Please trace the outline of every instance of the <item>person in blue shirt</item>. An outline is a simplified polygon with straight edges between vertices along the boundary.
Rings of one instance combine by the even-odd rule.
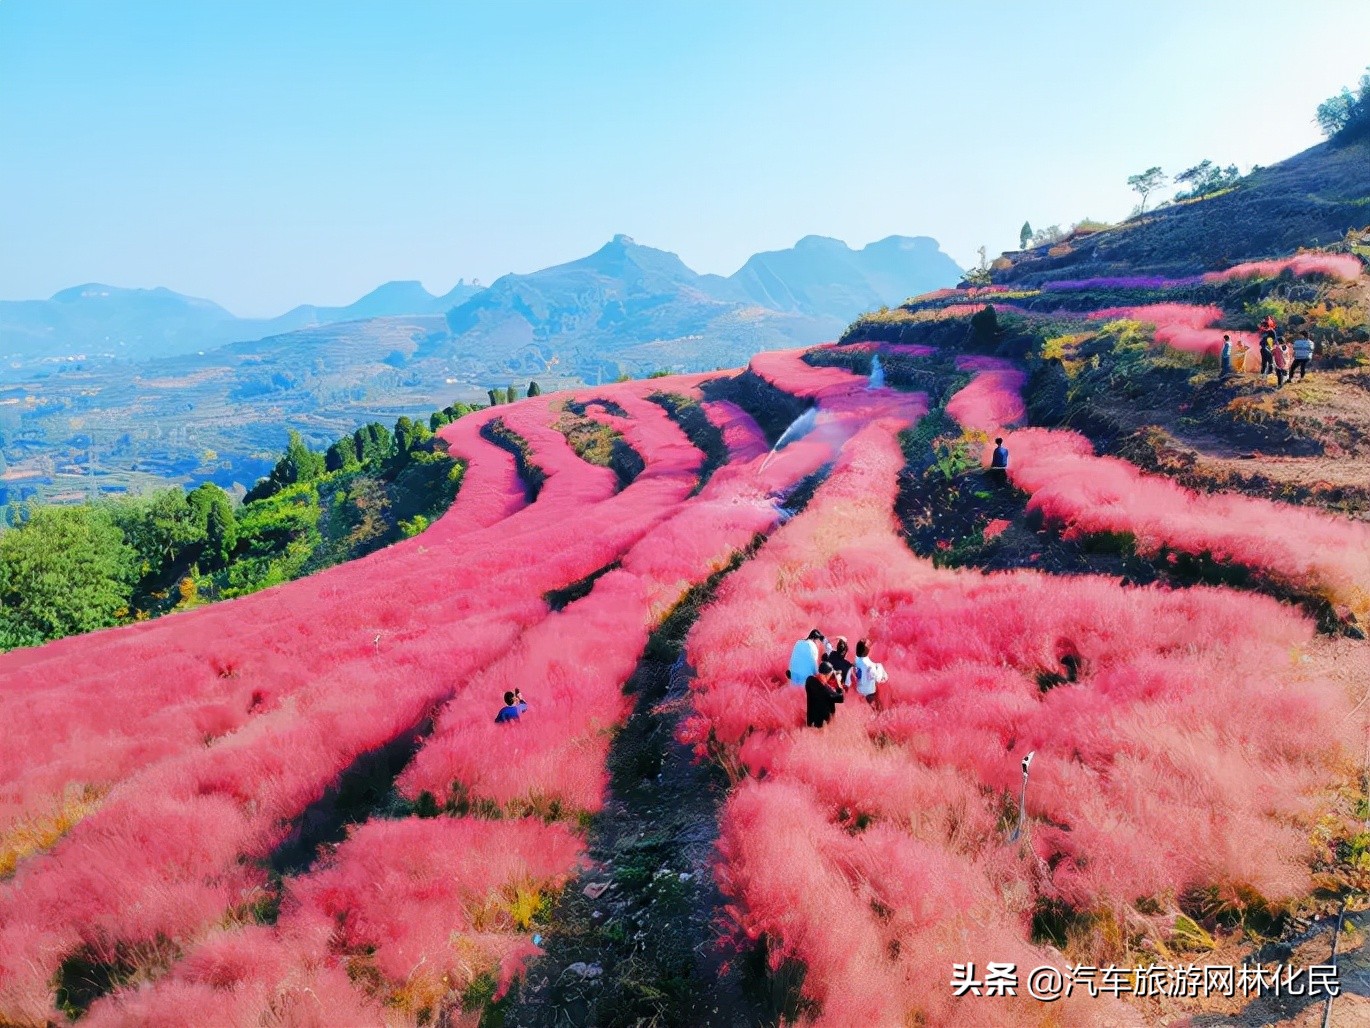
[[[495,723],[503,723],[518,720],[528,707],[521,694],[521,690],[515,689],[504,694],[504,707],[500,709],[495,719]]]
[[[1009,463],[1009,451],[1003,444],[1003,438],[995,438],[996,445],[992,455],[990,473],[992,477],[1002,480],[1006,479],[1006,475]]]

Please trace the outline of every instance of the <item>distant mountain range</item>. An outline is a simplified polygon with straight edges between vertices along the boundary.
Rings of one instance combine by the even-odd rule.
[[[854,251],[838,240],[808,235],[791,249],[756,254],[732,277],[696,274],[673,253],[640,245],[622,234],[589,257],[526,275],[505,275],[486,289],[460,282],[445,295],[434,296],[416,281],[390,281],[346,307],[299,306],[274,319],[240,319],[210,300],[184,296],[164,288],[131,289],[91,283],[61,291],[47,300],[0,301],[0,357],[26,359],[77,354],[108,354],[133,361],[192,354],[232,342],[256,340],[323,325],[377,318],[448,313],[451,356],[479,352],[484,361],[499,349],[509,370],[536,369],[556,355],[566,364],[644,346],[644,361],[663,343],[706,336],[737,352],[834,335],[860,312],[957,281],[962,271],[931,239],[893,236]]]
[[[644,246],[621,234],[593,254],[579,260],[526,275],[506,275],[447,314],[450,338],[428,350],[470,360],[502,354],[510,374],[533,373],[554,363],[591,381],[622,372],[731,366],[761,349],[798,345],[835,337],[857,313],[958,281],[962,270],[929,238],[891,237],[856,251],[837,240],[809,235],[789,250],[756,254],[732,277],[697,274],[672,253]]]
[[[62,291],[47,301],[0,302],[0,472],[0,503],[40,495],[62,496],[143,488],[155,481],[250,483],[269,468],[292,428],[318,449],[371,419],[390,423],[400,415],[421,417],[456,400],[484,401],[487,389],[537,381],[547,390],[664,370],[689,371],[738,366],[759,350],[804,345],[834,338],[862,312],[958,281],[962,272],[932,239],[892,237],[854,251],[839,241],[810,235],[788,250],[756,254],[733,276],[698,275],[673,254],[618,236],[588,257],[526,275],[506,275],[483,289],[463,283],[437,297],[415,282],[389,282],[346,307],[300,306],[274,319],[240,319],[213,302],[170,292],[88,285]]]
[[[110,354],[123,358],[142,360],[207,350],[230,342],[256,339],[320,325],[379,317],[440,313],[467,300],[479,288],[461,281],[446,295],[433,296],[417,281],[388,282],[343,308],[301,305],[271,320],[239,318],[213,301],[183,295],[165,288],[133,289],[93,283],[62,290],[47,300],[0,301],[0,357],[31,358],[75,354]]]

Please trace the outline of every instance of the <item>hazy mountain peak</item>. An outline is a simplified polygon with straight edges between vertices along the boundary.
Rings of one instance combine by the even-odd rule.
[[[87,300],[154,298],[164,299],[175,298],[191,302],[212,302],[179,294],[165,287],[141,288],[118,287],[100,283],[86,283],[62,290],[52,295],[51,301],[65,303]]]
[[[605,276],[640,282],[649,279],[655,282],[685,283],[696,284],[700,276],[685,265],[675,253],[636,243],[629,235],[619,233],[591,256],[563,265],[563,269],[590,268]]]
[[[798,250],[831,250],[850,251],[848,246],[844,241],[831,237],[811,234],[803,237],[796,243],[793,249]]]
[[[880,240],[874,241],[865,246],[862,252],[884,250],[917,251],[933,254],[940,249],[938,242],[934,238],[926,236],[911,237],[898,235],[891,235]]]
[[[813,234],[800,239],[792,249],[757,253],[731,278],[757,303],[777,310],[813,313],[845,320],[853,309],[867,310],[952,283],[961,276],[961,268],[929,238],[892,236],[853,251],[844,241]]]
[[[349,307],[358,308],[381,302],[388,304],[410,302],[426,306],[438,297],[431,293],[418,280],[393,280],[383,284],[365,295]]]

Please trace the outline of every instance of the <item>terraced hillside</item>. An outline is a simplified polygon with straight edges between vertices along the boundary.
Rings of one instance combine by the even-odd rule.
[[[467,470],[455,503],[421,535],[349,564],[252,596],[0,657],[0,742],[0,1022],[19,1024],[978,1024],[1304,1023],[1321,1014],[1323,995],[1186,989],[1189,966],[1326,962],[1332,912],[1363,909],[1370,877],[1367,455],[1367,277],[1354,240],[1313,253],[1160,277],[1027,280],[935,293],[857,321],[839,344],[760,354],[741,372],[671,377],[537,397],[467,415],[441,432]],[[826,728],[805,728],[804,693],[785,684],[790,646],[812,628],[868,640],[890,675],[870,705],[849,694]],[[1226,333],[1242,348],[1266,315],[1319,341],[1310,376],[1283,388],[1247,369],[1224,375],[1214,354]],[[1112,981],[1046,1004],[1028,994],[956,997],[953,965],[993,961],[1073,975],[1112,966]],[[1366,988],[1348,971],[1336,1016],[1366,1017]],[[504,692],[519,687],[530,708],[515,724],[494,723]],[[1011,454],[1004,476],[986,469],[996,436]]]

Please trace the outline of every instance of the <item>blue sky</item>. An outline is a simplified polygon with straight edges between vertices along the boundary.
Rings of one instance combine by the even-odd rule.
[[[754,251],[787,247],[809,232],[837,236],[856,246],[894,233],[934,235],[964,265],[982,242],[994,251],[1015,245],[1018,227],[1123,216],[1133,205],[1125,177],[1155,163],[1173,172],[1208,156],[1225,164],[1269,164],[1320,140],[1312,110],[1370,63],[1370,4],[1364,0],[1114,3],[715,2],[404,4],[0,0],[0,299],[33,298],[85,281],[168,288],[217,300],[241,315],[275,314],[299,302],[347,303],[386,279],[415,278],[441,293],[458,280],[530,271],[589,253],[618,231],[680,254],[695,270],[730,274]]]

